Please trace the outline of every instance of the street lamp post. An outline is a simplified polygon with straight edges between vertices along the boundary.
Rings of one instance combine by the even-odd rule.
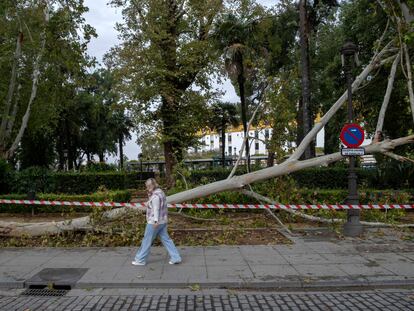
[[[348,122],[352,123],[354,120],[352,101],[352,85],[353,81],[352,72],[355,56],[358,50],[357,46],[351,41],[347,40],[341,49],[342,59],[347,82],[348,98]],[[349,158],[348,193],[346,201],[347,204],[355,205],[359,204],[359,199],[357,187],[357,177],[355,169],[356,157],[351,155]],[[349,209],[347,212],[347,221],[344,225],[343,230],[345,236],[357,236],[361,234],[363,230],[363,228],[360,222],[360,211],[356,209]]]

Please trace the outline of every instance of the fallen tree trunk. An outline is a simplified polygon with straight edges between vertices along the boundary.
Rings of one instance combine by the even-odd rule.
[[[167,197],[167,203],[178,203],[188,201],[197,198],[208,196],[219,192],[242,189],[244,186],[254,182],[265,180],[284,175],[306,168],[332,163],[343,158],[340,153],[331,154],[303,161],[286,162],[279,165],[261,170],[208,184]],[[33,223],[0,222],[0,236],[20,236],[24,235],[33,236],[37,236],[47,234],[55,234],[75,230],[79,228],[91,228],[92,224],[92,217],[86,216],[68,221]],[[377,153],[385,153],[397,147],[414,142],[414,135],[406,137],[379,142],[366,147],[366,154]],[[131,211],[140,210],[143,208],[125,207],[104,212],[101,218],[111,219],[115,219],[122,216]]]
[[[306,148],[306,147],[329,120],[340,108],[347,99],[347,93],[345,92],[324,116],[318,124],[308,133],[299,146],[289,159],[285,162],[279,165],[267,168],[240,176],[236,176],[175,194],[166,198],[168,203],[178,203],[188,201],[221,192],[226,191],[238,190],[249,184],[288,174],[302,169],[329,164],[337,161],[343,158],[340,153],[336,153],[302,161],[298,160]],[[78,228],[86,228],[91,226],[93,222],[91,216],[87,216],[69,221],[37,223],[30,223],[0,222],[0,235],[7,236],[19,236],[23,235],[36,236],[46,234],[54,234],[63,232],[76,230]],[[406,137],[378,142],[366,147],[366,154],[379,153],[386,153],[401,145],[409,144],[414,142],[414,135]],[[353,91],[355,91],[372,70],[394,58],[381,59],[389,50],[391,43],[390,41],[379,53],[375,54],[372,60],[362,72],[355,80],[352,86]],[[111,210],[103,213],[102,217],[108,219],[115,219],[125,214],[130,211],[138,208],[125,207]]]
[[[330,219],[311,215],[298,211],[290,209],[286,209],[282,210],[299,217],[313,222],[325,223],[330,224],[340,223],[344,223],[345,219],[332,218]],[[360,223],[367,226],[374,227],[387,227],[408,228],[414,228],[414,224],[393,224],[378,222],[373,222],[361,221]],[[257,193],[245,189],[241,191],[242,193],[258,200],[266,202],[270,204],[278,204],[277,202],[267,197],[261,195]]]

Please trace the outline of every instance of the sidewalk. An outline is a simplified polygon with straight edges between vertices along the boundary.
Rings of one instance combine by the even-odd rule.
[[[147,266],[131,266],[136,249],[127,247],[109,248],[0,248],[0,288],[21,288],[36,284],[58,283],[70,285],[75,288],[174,288],[191,286],[205,288],[284,288],[297,289],[327,287],[336,288],[362,286],[414,286],[414,243],[406,241],[386,244],[360,241],[350,239],[335,241],[308,241],[301,238],[294,238],[294,245],[258,246],[183,247],[179,247],[184,262],[179,265],[169,265],[166,251],[160,247],[153,247]],[[42,274],[43,280],[35,275],[46,268],[82,268],[79,280],[62,280],[63,274],[55,274],[53,270]]]

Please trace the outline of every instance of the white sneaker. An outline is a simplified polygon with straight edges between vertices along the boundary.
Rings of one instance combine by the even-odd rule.
[[[145,262],[133,261],[132,260],[132,265],[140,266],[144,266],[147,264]]]
[[[170,260],[169,263],[171,265],[177,264],[181,263],[181,261],[177,262],[174,262]]]

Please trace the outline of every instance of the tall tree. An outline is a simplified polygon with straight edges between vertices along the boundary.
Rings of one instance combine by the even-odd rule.
[[[300,0],[298,4],[299,18],[299,35],[301,79],[301,89],[302,95],[300,99],[298,122],[299,123],[298,140],[299,144],[304,136],[306,136],[313,126],[313,119],[315,116],[315,111],[312,111],[311,96],[311,86],[310,45],[310,39],[312,35],[312,32],[316,31],[317,27],[323,20],[329,12],[329,8],[339,5],[336,0],[315,0],[311,1],[307,0]],[[307,148],[304,153],[302,158],[307,159],[315,156],[315,145],[313,141]]]
[[[197,129],[188,125],[188,115],[195,116],[205,110],[206,101],[194,101],[190,98],[199,97],[193,86],[206,91],[203,95],[208,95],[209,75],[212,69],[209,65],[216,57],[216,53],[211,44],[211,38],[214,22],[223,8],[223,0],[145,0],[137,1],[113,0],[112,4],[123,8],[124,24],[119,26],[119,30],[123,43],[112,50],[112,57],[122,82],[120,86],[125,97],[131,101],[131,109],[135,115],[135,119],[143,122],[156,124],[161,132],[166,168],[167,183],[171,186],[174,182],[173,175],[174,166],[183,158],[183,152],[194,139]]]
[[[0,47],[2,55],[0,59],[2,73],[0,77],[0,98],[5,100],[0,102],[1,119],[0,132],[0,142],[1,156],[8,159],[20,148],[42,147],[29,143],[32,138],[40,143],[48,143],[53,149],[55,140],[52,134],[57,125],[60,111],[68,101],[72,100],[73,92],[79,87],[79,83],[86,69],[92,62],[86,54],[87,45],[91,37],[95,35],[93,28],[86,24],[83,15],[88,9],[79,1],[42,0],[33,2],[21,1],[5,1],[0,8],[4,14],[0,14]],[[18,61],[12,62],[10,50],[21,51],[18,53],[14,52],[14,59]],[[15,87],[8,87],[7,92],[3,87],[6,83]],[[27,163],[30,166],[30,157],[26,157]],[[44,162],[52,161],[54,157],[49,157],[48,161]],[[25,154],[30,154],[30,150],[26,150]],[[20,39],[16,42],[17,33]],[[12,72],[11,76],[7,71]]]
[[[215,37],[218,50],[223,53],[224,63],[224,67],[240,98],[240,111],[244,137],[247,137],[245,152],[248,170],[250,170],[250,150],[247,128],[249,109],[249,102],[248,98],[252,95],[252,76],[255,70],[255,65],[257,65],[260,52],[255,40],[257,29],[257,23],[265,14],[264,8],[254,2],[249,0],[243,1],[235,1],[235,5],[229,13],[224,15],[222,19],[218,21]]]

